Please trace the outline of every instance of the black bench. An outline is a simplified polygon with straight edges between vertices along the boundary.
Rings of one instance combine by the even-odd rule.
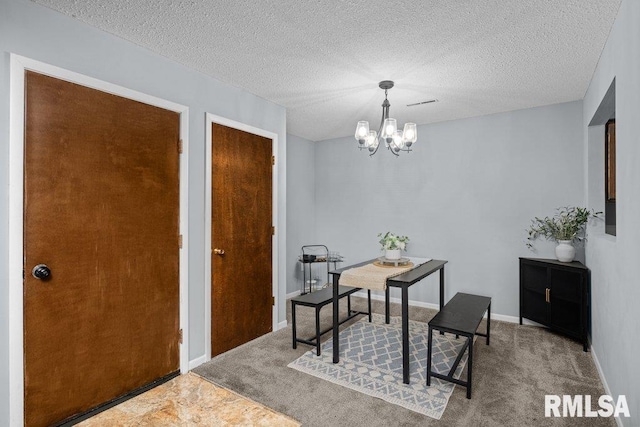
[[[332,326],[323,331],[320,330],[320,309],[333,301],[333,288],[328,287],[317,291],[291,298],[293,348],[296,349],[298,342],[315,346],[318,357],[321,353],[320,344],[320,337],[334,328]],[[315,337],[304,339],[297,338],[296,317],[296,306],[299,305],[315,308],[316,333]],[[351,295],[361,289],[343,286],[339,286],[339,300],[346,296],[348,300],[347,317],[338,323],[341,324],[360,314],[367,314],[371,323],[371,291],[367,290],[368,296],[368,312],[354,311],[351,308]]]
[[[473,343],[474,335],[486,337],[486,345],[489,345],[490,337],[491,298],[458,292],[429,322],[427,373],[426,385],[430,387],[431,376],[463,386],[467,388],[467,398],[471,399],[472,381]],[[432,334],[433,330],[455,334],[457,339],[460,335],[467,338],[447,376],[442,374],[431,371],[432,347]],[[468,348],[467,381],[462,381],[453,377],[464,354]],[[486,334],[476,332],[478,327],[482,320],[485,312],[487,312]]]

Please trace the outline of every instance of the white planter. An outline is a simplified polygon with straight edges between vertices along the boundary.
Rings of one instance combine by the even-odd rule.
[[[392,249],[386,249],[385,257],[389,260],[399,260],[401,257],[401,252],[403,252],[399,249],[390,250]]]
[[[558,244],[555,249],[555,253],[558,260],[562,262],[570,262],[574,260],[575,256],[575,249],[573,245],[571,240],[558,240]]]

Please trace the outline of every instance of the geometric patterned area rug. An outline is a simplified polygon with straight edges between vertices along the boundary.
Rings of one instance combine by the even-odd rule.
[[[373,314],[372,322],[365,316],[361,319],[340,333],[340,362],[336,364],[332,363],[333,340],[329,339],[321,345],[321,356],[316,356],[315,349],[309,351],[288,365],[291,368],[386,401],[439,420],[442,416],[455,385],[432,377],[431,387],[426,387],[426,372],[428,333],[428,324],[409,320],[410,354],[410,384],[404,384],[402,380],[402,350],[401,317],[391,317],[390,325],[385,324],[383,315]],[[455,361],[458,352],[466,338],[461,337],[457,340],[453,334],[441,335],[436,331],[433,336],[432,371],[447,374]],[[456,371],[456,379],[460,376],[467,360],[466,352]]]

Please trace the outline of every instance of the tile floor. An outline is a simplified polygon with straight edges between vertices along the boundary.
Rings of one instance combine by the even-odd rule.
[[[192,372],[177,377],[157,387],[103,412],[79,424],[84,427],[105,426],[225,426],[278,426],[287,427],[301,426],[297,421],[226,389],[215,385]]]

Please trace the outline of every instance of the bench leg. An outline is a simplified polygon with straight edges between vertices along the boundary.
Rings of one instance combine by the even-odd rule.
[[[490,343],[490,332],[491,312],[491,302],[488,307],[488,310],[487,315],[488,313],[487,320],[486,345],[489,345]]]
[[[369,289],[367,290],[368,296],[368,313],[369,321],[371,324],[372,320],[372,311],[371,294],[371,290]]]
[[[431,377],[431,369],[432,347],[432,331],[431,327],[429,327],[428,334],[428,347],[427,364],[426,381],[426,385],[430,387]]]
[[[467,396],[466,394],[467,399],[471,399],[472,387],[472,376],[473,354],[473,336],[472,336],[468,338],[469,342],[468,349],[468,368],[467,391]]]
[[[347,295],[347,301],[348,305],[347,306],[347,310],[348,314],[346,315],[350,316],[352,314],[351,305],[351,294]]]
[[[295,302],[291,301],[292,321],[292,329],[293,345],[293,349],[297,349],[297,340],[296,319],[296,306]]]
[[[385,323],[388,324],[390,323],[390,293],[388,285],[385,290]]]
[[[321,350],[320,345],[321,347],[320,338],[320,332],[321,334],[320,325],[320,307],[316,307],[316,348],[317,356],[321,356]]]

